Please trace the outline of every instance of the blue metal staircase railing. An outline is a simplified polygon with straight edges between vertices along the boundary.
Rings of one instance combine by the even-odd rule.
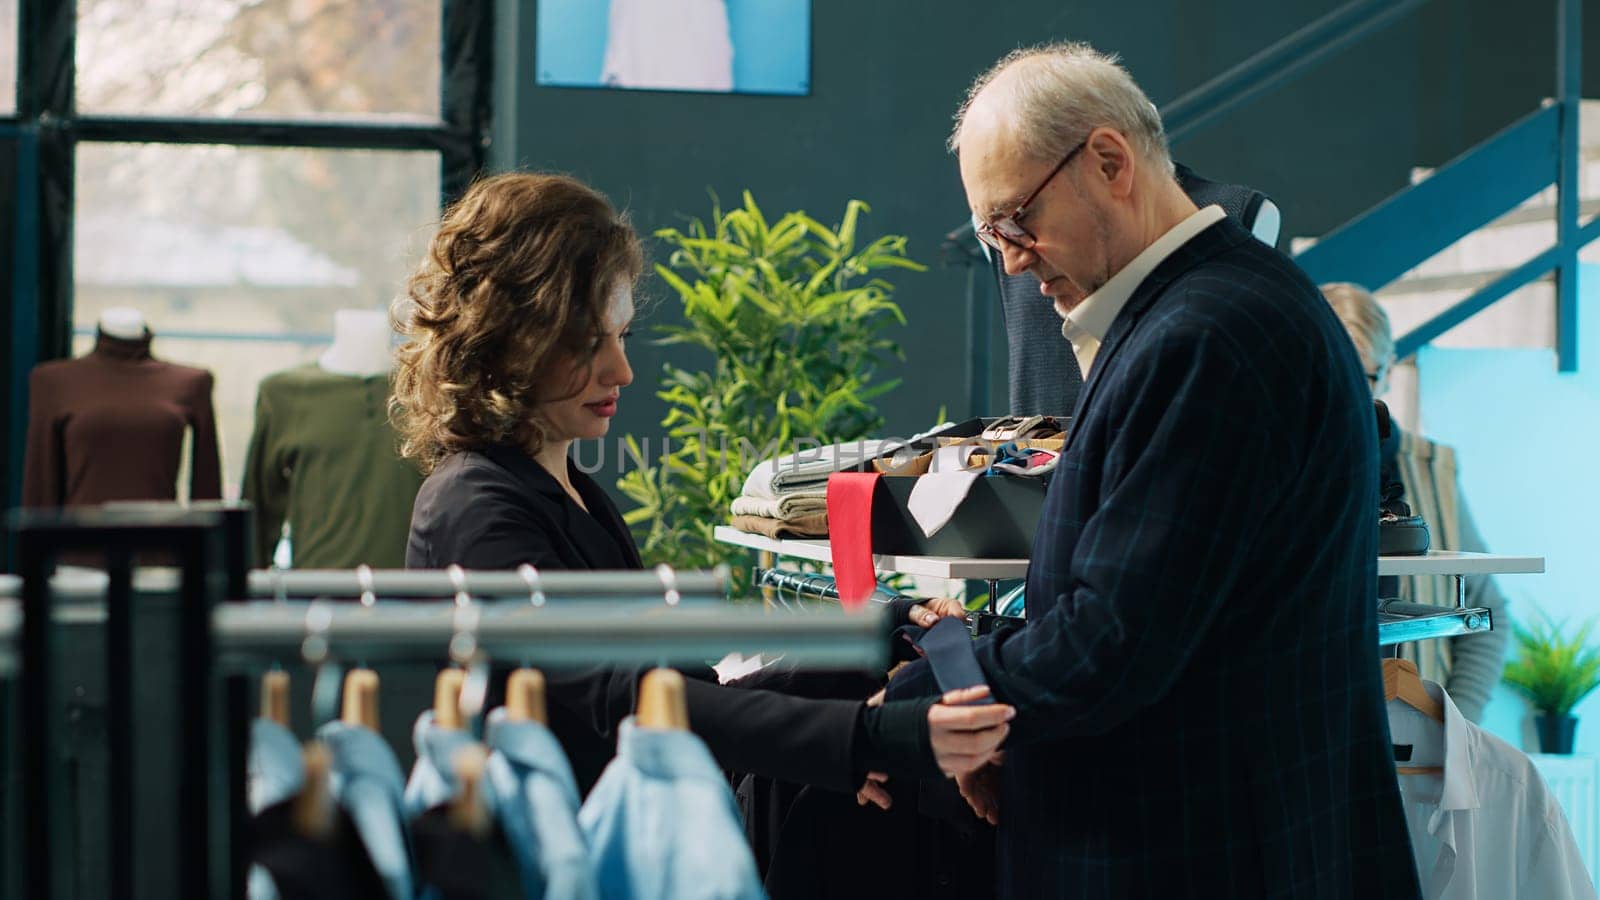
[[[1218,76],[1165,105],[1160,111],[1170,144],[1175,145],[1201,131],[1226,114],[1265,93],[1274,90],[1363,39],[1390,26],[1402,16],[1421,6],[1426,0],[1356,0],[1329,13],[1257,53]]]
[[[1418,264],[1492,221],[1551,184],[1556,171],[1561,110],[1555,104],[1533,113],[1439,169],[1424,180],[1397,193],[1327,235],[1295,258],[1315,282],[1353,281],[1375,291],[1391,283]]]
[[[1376,290],[1551,185],[1557,186],[1557,243],[1396,339],[1396,353],[1401,359],[1520,288],[1554,271],[1556,288],[1556,352],[1559,372],[1577,369],[1577,271],[1579,249],[1600,237],[1600,218],[1580,227],[1578,191],[1581,53],[1581,0],[1558,0],[1558,32],[1557,99],[1463,154],[1424,180],[1396,194],[1332,232],[1295,258],[1316,282],[1351,281]]]

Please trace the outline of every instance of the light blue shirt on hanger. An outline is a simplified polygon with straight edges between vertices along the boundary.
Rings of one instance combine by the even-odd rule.
[[[620,725],[617,757],[609,764],[582,807],[578,820],[589,843],[594,870],[603,896],[650,900],[755,900],[766,897],[726,777],[700,739],[688,731],[639,728],[631,716]]]
[[[414,857],[403,807],[404,777],[393,752],[380,735],[364,727],[333,721],[319,728],[316,736],[328,747],[332,757],[330,785],[334,797],[353,822],[371,862],[394,900],[412,900],[414,893],[413,864]]]
[[[448,802],[457,795],[459,788],[454,766],[454,757],[457,752],[476,743],[471,734],[463,729],[442,728],[435,723],[433,710],[426,710],[419,715],[413,729],[413,738],[416,760],[404,792],[404,808],[408,818],[414,819],[430,809]],[[488,808],[493,809],[491,797]]]
[[[521,873],[524,897],[548,900],[595,900],[600,896],[585,839],[577,820],[579,797],[570,764],[552,732],[539,722],[509,720],[505,709],[495,709],[488,718],[486,736],[491,753],[486,766],[487,794]]]

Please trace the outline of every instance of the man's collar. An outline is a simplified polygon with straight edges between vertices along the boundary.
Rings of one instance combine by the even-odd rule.
[[[1140,253],[1094,293],[1087,297],[1067,314],[1062,332],[1071,340],[1074,333],[1085,334],[1102,343],[1115,320],[1142,282],[1170,255],[1207,228],[1226,217],[1221,207],[1213,204],[1198,210],[1173,227]]]

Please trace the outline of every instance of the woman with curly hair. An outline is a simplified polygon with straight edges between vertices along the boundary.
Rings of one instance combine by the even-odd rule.
[[[632,289],[643,268],[642,250],[629,224],[595,190],[565,176],[513,172],[480,180],[446,213],[425,260],[408,285],[409,313],[396,316],[407,341],[400,349],[392,408],[403,437],[402,452],[430,471],[414,507],[406,561],[411,568],[513,569],[524,563],[558,569],[639,569],[639,553],[619,513],[602,489],[568,460],[571,441],[603,437],[631,376],[624,345],[633,312]],[[961,748],[998,743],[1007,706],[953,707],[914,700],[867,709],[862,700],[876,685],[857,676],[800,678],[797,672],[761,672],[732,686],[720,686],[709,667],[685,667],[685,694],[693,729],[726,768],[859,793],[858,801],[889,805],[878,775],[863,781],[876,760],[854,757],[874,742],[858,739],[858,732],[905,733],[891,719],[923,720],[933,743],[925,763],[932,774]],[[638,671],[600,668],[547,675],[550,724],[565,749],[585,793],[613,754],[615,727],[633,709]],[[956,607],[906,606],[897,615],[925,626]],[[856,699],[808,699],[761,688]]]
[[[392,407],[403,438],[402,451],[430,473],[416,500],[406,558],[411,567],[513,568],[523,563],[552,568],[640,568],[639,554],[616,507],[597,484],[568,460],[571,441],[604,437],[617,410],[621,390],[633,380],[623,346],[633,314],[632,290],[644,263],[639,241],[627,222],[594,190],[564,176],[516,173],[480,180],[446,216],[402,303],[411,308],[399,327],[409,339],[399,350]]]

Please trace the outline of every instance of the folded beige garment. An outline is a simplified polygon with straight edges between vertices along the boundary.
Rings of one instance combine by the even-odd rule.
[[[789,538],[809,538],[826,537],[828,533],[826,512],[820,512],[785,520],[768,517],[738,515],[732,518],[731,526],[744,532],[763,535],[774,539]]]
[[[735,516],[755,516],[788,520],[803,515],[825,512],[826,508],[825,492],[818,491],[785,496],[778,499],[743,496],[736,498],[731,504],[731,514]]]

